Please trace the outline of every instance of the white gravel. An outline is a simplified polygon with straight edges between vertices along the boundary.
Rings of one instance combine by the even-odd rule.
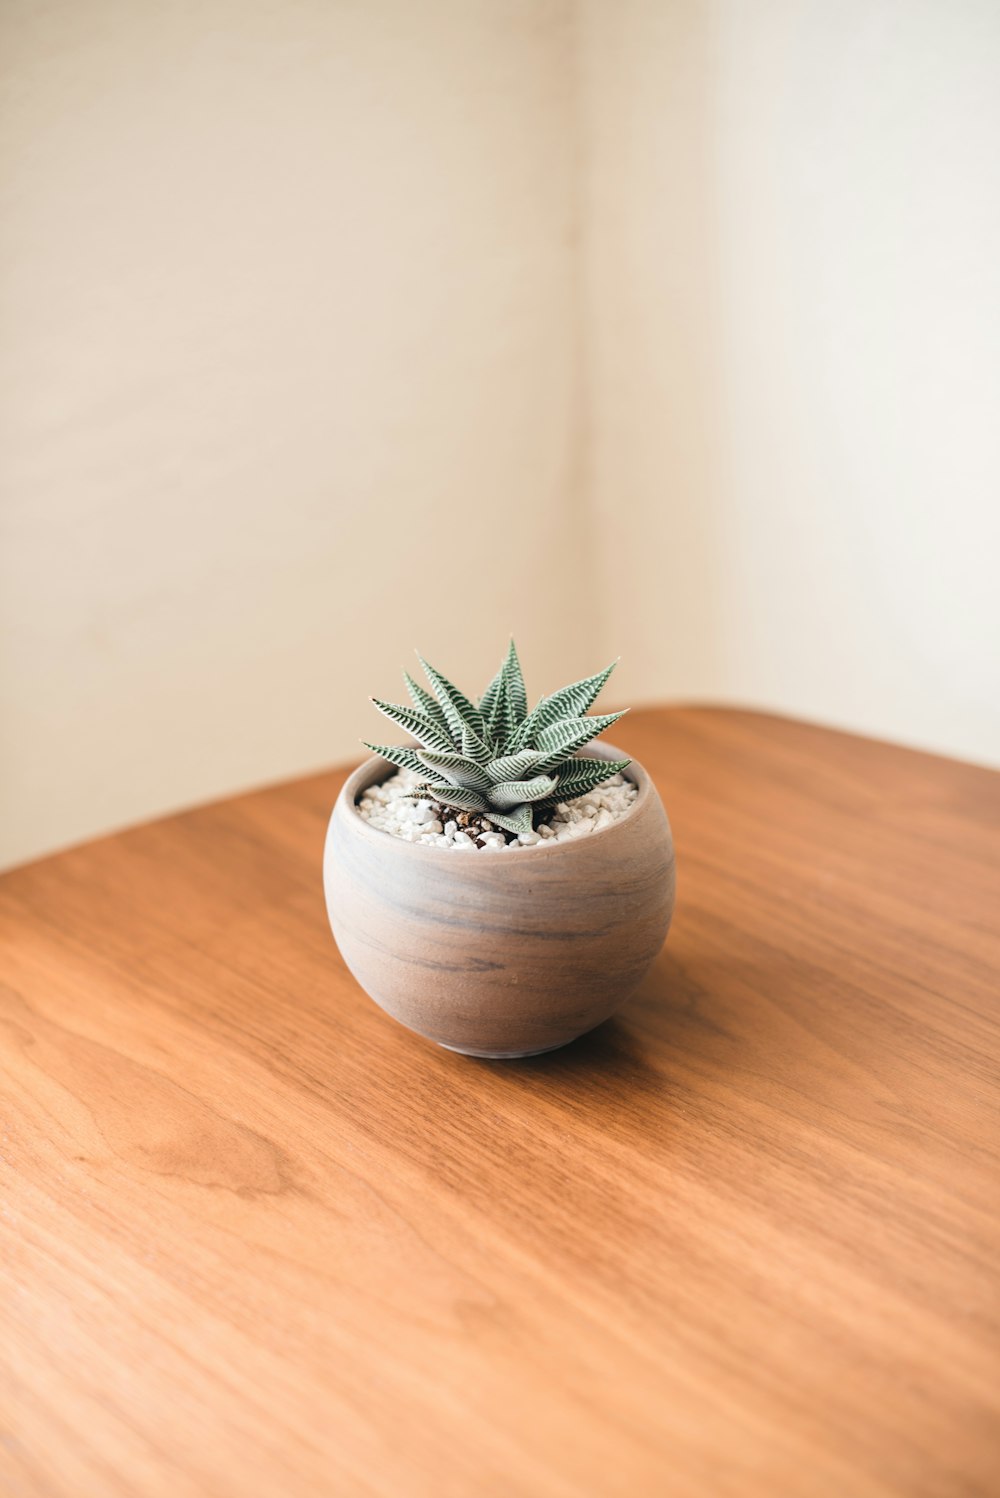
[[[429,799],[414,800],[408,794],[417,782],[416,774],[401,769],[382,782],[367,789],[358,803],[359,814],[371,825],[405,841],[458,849],[475,849],[478,843],[459,827],[455,811],[443,810]],[[628,813],[638,793],[635,785],[620,774],[615,774],[590,792],[557,806],[548,824],[509,840],[499,830],[485,837],[484,849],[492,851],[515,851],[540,844],[567,842],[610,826]]]

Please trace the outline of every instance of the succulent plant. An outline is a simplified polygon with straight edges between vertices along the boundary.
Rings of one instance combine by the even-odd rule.
[[[378,710],[409,733],[416,743],[410,746],[365,745],[391,763],[421,777],[414,794],[425,794],[448,806],[485,815],[494,824],[514,834],[532,830],[534,818],[563,801],[582,795],[631,763],[577,756],[576,752],[620,718],[624,713],[585,716],[615,665],[542,698],[529,712],[521,667],[512,639],[507,656],[476,704],[419,656],[431,693],[403,672],[412,707],[371,698]]]

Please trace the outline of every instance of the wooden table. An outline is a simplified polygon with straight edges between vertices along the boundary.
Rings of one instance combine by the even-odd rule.
[[[480,1063],[436,1049],[385,1018],[346,974],[326,926],[320,878],[322,838],[339,771],[226,802],[95,843],[8,875],[0,884],[0,1055],[3,1067],[0,1250],[0,1490],[6,1498],[295,1498],[644,1495],[983,1495],[1000,1493],[1000,1340],[998,1336],[998,1036],[1000,775],[761,714],[687,709],[633,714],[626,745],[653,772],[674,821],[680,888],[673,933],[642,993],[620,1017],[566,1051],[523,1063]]]

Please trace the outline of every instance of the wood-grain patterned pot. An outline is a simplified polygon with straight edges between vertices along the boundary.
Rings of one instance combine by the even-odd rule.
[[[645,770],[634,760],[624,774],[638,786],[638,795],[626,817],[601,830],[567,843],[543,843],[514,852],[461,851],[404,841],[369,825],[356,808],[361,794],[393,770],[377,756],[367,761],[345,782],[332,813],[325,846],[324,881],[330,922],[344,961],[366,992],[394,1019],[443,1046],[475,1056],[506,1058],[530,1055],[562,1046],[605,1020],[631,996],[666,939],[673,908],[675,882],[672,834],[663,805]],[[606,759],[624,756],[603,743],[589,748]]]

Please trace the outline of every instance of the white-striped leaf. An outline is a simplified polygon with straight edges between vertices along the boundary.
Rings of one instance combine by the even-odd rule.
[[[505,670],[506,664],[506,656],[479,700],[479,709],[484,721],[488,723],[491,715]]]
[[[480,765],[486,765],[491,757],[491,751],[489,747],[472,729],[465,725],[462,730],[461,741],[461,752],[464,757],[471,759]]]
[[[457,744],[461,742],[462,727],[467,724],[481,739],[484,735],[484,724],[479,710],[463,693],[422,658],[417,656],[445,715],[449,729]]]
[[[527,702],[522,672],[514,641],[511,639],[506,656],[496,674],[481,697],[479,706],[485,720],[489,722],[501,689],[501,685],[505,683],[515,723],[521,722],[527,712]]]
[[[485,811],[489,808],[484,797],[475,791],[461,787],[450,786],[434,790],[434,797],[443,804],[467,811]]]
[[[595,700],[616,665],[614,661],[603,671],[560,689],[548,697],[543,697],[525,720],[513,748],[518,749],[535,740],[540,732],[556,721],[585,713]]]
[[[546,807],[569,800],[586,793],[623,770],[632,762],[628,759],[613,761],[584,757],[569,760],[557,778],[556,789],[545,798]]]
[[[486,771],[470,759],[458,755],[423,751],[417,751],[417,756],[422,765],[436,774],[438,778],[445,778],[450,784],[478,791],[487,791],[490,787],[491,783]]]
[[[612,662],[608,667],[595,675],[562,688],[546,699],[546,706],[549,711],[544,715],[548,722],[561,718],[585,713],[596,699],[618,662]]]
[[[511,639],[503,670],[507,693],[515,723],[520,723],[527,714],[527,700],[522,671],[513,639]]]
[[[511,700],[508,682],[505,674],[502,680],[494,703],[488,730],[494,744],[498,747],[506,748],[510,744],[517,727],[517,722]]]
[[[487,738],[495,744],[500,744],[506,741],[506,734],[503,724],[505,682],[504,677],[504,668],[501,667],[500,677],[490,703],[489,716],[485,725]]]
[[[450,737],[448,723],[444,713],[434,696],[413,679],[409,673],[404,671],[404,679],[407,689],[415,708]]]
[[[421,762],[415,749],[405,746],[389,746],[373,744],[362,741],[372,752],[398,767],[412,771],[421,776],[426,775],[426,768]]]
[[[483,815],[485,819],[509,832],[516,834],[532,830],[532,807],[526,804],[512,808],[505,812],[501,812],[491,806],[486,809]]]
[[[568,757],[617,721],[625,713],[619,712],[611,714],[562,719],[548,726],[537,735],[536,744],[538,749],[546,753],[544,769],[553,768],[559,763],[559,759]]]
[[[542,697],[536,705],[516,728],[508,746],[511,753],[518,752],[533,743],[534,727],[538,720],[538,716],[547,699]]]
[[[428,749],[439,752],[453,752],[454,746],[446,733],[421,713],[407,706],[385,702],[373,697],[372,701],[379,711],[403,728]]]
[[[488,796],[491,804],[503,810],[522,802],[531,802],[539,800],[548,795],[555,789],[557,782],[553,776],[541,776],[530,780],[503,782],[489,789]]]
[[[524,750],[516,754],[507,755],[489,762],[485,767],[492,783],[515,780],[523,777],[539,765],[543,757],[537,750]]]

